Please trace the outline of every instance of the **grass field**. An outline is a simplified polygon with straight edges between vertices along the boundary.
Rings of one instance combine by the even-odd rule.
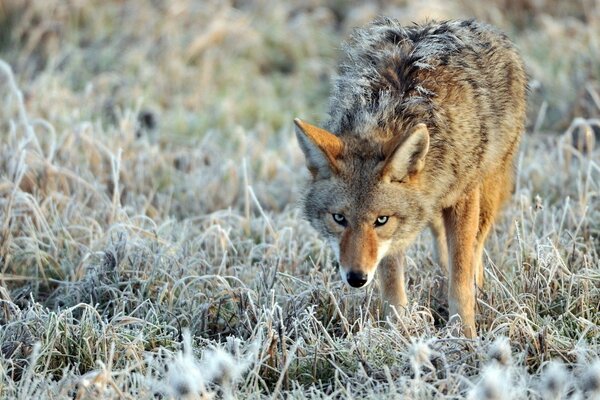
[[[600,4],[597,0],[385,1],[370,3],[337,0],[171,1],[0,0],[0,398],[37,399],[163,398],[432,399],[600,399],[600,151],[595,143],[600,137]],[[519,154],[517,188],[485,247],[486,287],[478,298],[478,340],[454,337],[446,326],[447,302],[437,293],[445,278],[433,260],[430,236],[425,232],[407,253],[409,308],[407,314],[388,319],[382,318],[377,285],[354,291],[340,283],[331,252],[298,213],[298,200],[308,176],[291,121],[296,116],[318,123],[325,119],[329,85],[342,42],[354,26],[364,24],[380,13],[408,22],[427,19],[475,17],[502,27],[520,48],[531,76],[528,127]]]

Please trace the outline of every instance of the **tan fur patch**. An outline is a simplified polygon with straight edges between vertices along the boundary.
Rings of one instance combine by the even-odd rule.
[[[374,229],[370,227],[362,227],[357,230],[349,227],[344,232],[340,241],[340,262],[346,268],[361,272],[368,273],[376,267],[378,248],[378,240]]]
[[[294,122],[324,153],[332,167],[336,171],[339,169],[335,161],[341,156],[343,149],[343,142],[338,137],[324,129],[315,126],[296,118]]]

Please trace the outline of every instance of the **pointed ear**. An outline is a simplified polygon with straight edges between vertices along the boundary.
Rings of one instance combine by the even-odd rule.
[[[309,124],[297,118],[293,120],[297,128],[296,135],[301,148],[305,156],[307,167],[315,179],[322,179],[330,177],[332,174],[338,172],[337,158],[341,155],[343,148],[343,142],[335,135],[325,130]]]
[[[387,154],[386,163],[383,170],[383,179],[389,182],[399,182],[403,180],[408,176],[411,176],[419,172],[424,166],[424,160],[429,148],[429,133],[425,124],[419,123],[410,134],[399,142],[393,139],[384,146],[384,154]]]

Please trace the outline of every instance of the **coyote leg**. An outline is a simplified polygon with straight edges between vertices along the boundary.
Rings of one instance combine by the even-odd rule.
[[[430,228],[434,236],[435,244],[436,257],[436,261],[444,273],[448,274],[448,251],[446,234],[444,226],[444,222],[441,215],[437,215],[430,223]]]
[[[478,288],[482,288],[484,283],[484,272],[483,255],[484,245],[493,223],[503,203],[505,202],[512,190],[514,171],[510,164],[502,167],[496,172],[489,175],[484,179],[480,195],[479,229],[477,235],[477,243],[475,249],[476,283]]]
[[[385,304],[384,307],[385,313],[388,314],[388,310],[390,306],[395,307],[398,312],[408,304],[405,287],[404,270],[404,254],[400,254],[393,256],[388,256],[382,259],[378,267],[378,273],[382,295]]]
[[[463,333],[468,337],[474,337],[476,333],[475,324],[475,266],[474,258],[476,237],[478,232],[480,200],[479,187],[468,192],[453,206],[444,210],[443,214],[448,243],[450,265],[449,272],[449,308],[450,322],[458,316],[463,321]]]

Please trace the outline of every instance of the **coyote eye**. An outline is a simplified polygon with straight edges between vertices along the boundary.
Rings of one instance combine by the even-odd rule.
[[[347,225],[347,221],[344,215],[335,213],[333,213],[332,216],[335,222],[343,226],[345,226]]]
[[[378,216],[374,224],[376,228],[384,225],[388,222],[389,218],[388,216]]]

